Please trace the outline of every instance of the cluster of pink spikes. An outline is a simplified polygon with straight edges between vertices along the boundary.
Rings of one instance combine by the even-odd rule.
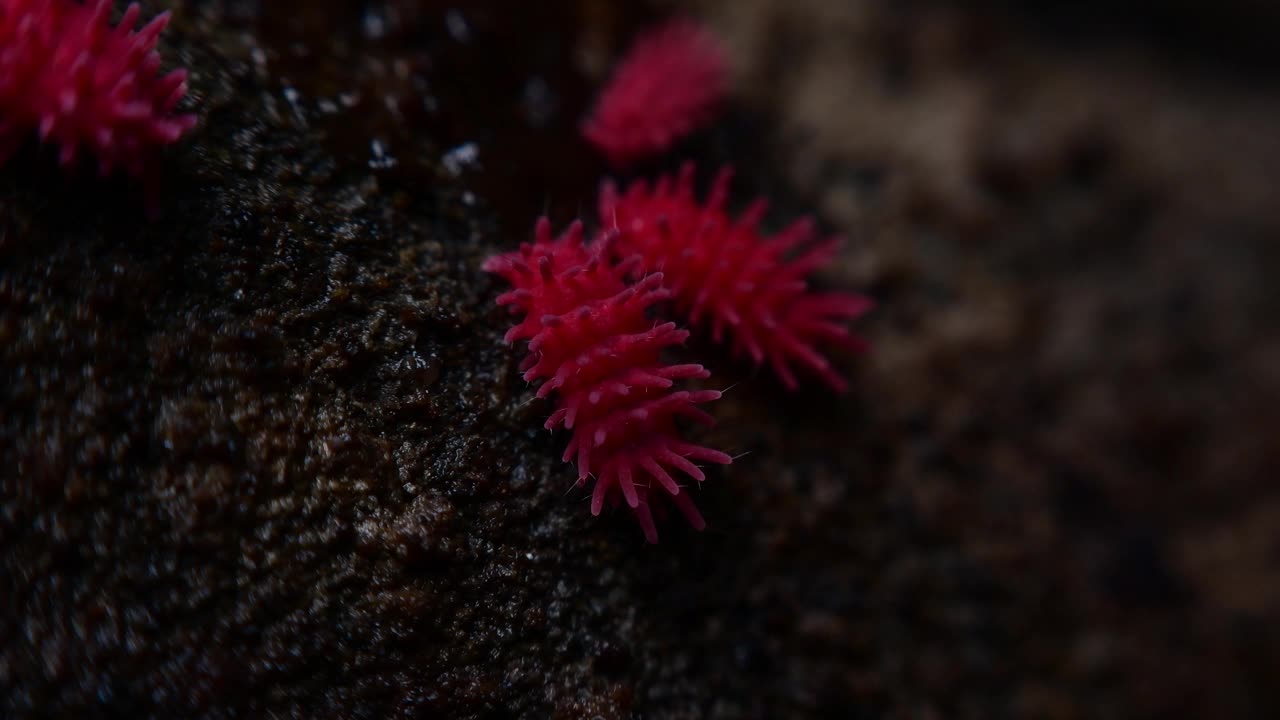
[[[788,389],[799,387],[798,373],[810,373],[838,392],[847,391],[847,383],[822,353],[827,346],[854,352],[866,350],[865,342],[851,333],[844,323],[865,313],[873,306],[868,297],[841,292],[814,292],[807,285],[807,276],[833,259],[842,240],[837,236],[816,242],[813,221],[804,217],[773,236],[762,235],[759,228],[768,204],[759,198],[737,219],[725,214],[732,171],[722,168],[704,205],[698,202],[693,190],[694,166],[686,162],[676,179],[664,175],[651,187],[639,180],[620,194],[611,181],[605,181],[599,196],[599,222],[619,230],[618,252],[641,257],[643,272],[663,272],[678,315],[694,327],[708,327],[715,342],[730,341],[735,354],[748,355],[756,365],[768,365]]]
[[[835,254],[836,240],[813,243],[812,222],[801,221],[771,237],[757,230],[766,205],[760,200],[736,220],[725,215],[730,172],[720,172],[708,203],[698,203],[693,191],[693,166],[687,163],[676,180],[663,176],[652,188],[638,181],[621,194],[607,181],[600,192],[600,231],[594,242],[586,243],[580,221],[556,239],[546,218],[538,221],[534,242],[488,259],[483,266],[515,287],[497,299],[523,318],[504,338],[509,343],[526,341],[529,353],[521,366],[525,381],[539,383],[538,398],[553,398],[556,406],[545,427],[572,432],[563,460],[577,463],[579,486],[595,476],[591,513],[623,502],[632,509],[650,543],[657,538],[651,502],[660,496],[669,499],[698,530],[705,524],[688,493],[672,476],[673,470],[699,484],[706,477],[693,461],[729,464],[728,454],[681,440],[675,419],[682,416],[711,426],[715,420],[696,405],[720,398],[718,390],[675,390],[677,381],[708,378],[709,372],[699,364],[664,365],[659,357],[663,348],[684,343],[690,331],[654,319],[653,312],[664,305],[695,328],[708,327],[714,341],[730,340],[736,351],[772,368],[783,384],[794,390],[799,384],[797,372],[807,372],[839,392],[848,385],[822,352],[831,347],[860,351],[866,347],[844,324],[871,309],[869,298],[843,292],[812,292],[806,277]]]
[[[655,501],[661,498],[676,506],[697,530],[706,525],[680,478],[698,483],[706,478],[696,461],[729,464],[726,453],[682,440],[676,419],[683,417],[709,425],[715,420],[698,405],[720,398],[719,391],[678,389],[677,383],[710,377],[702,364],[663,364],[661,350],[684,342],[690,333],[664,317],[664,312],[768,368],[791,390],[807,375],[842,393],[849,386],[825,354],[830,348],[863,351],[866,343],[851,333],[846,323],[870,310],[869,298],[844,292],[816,292],[808,286],[808,276],[835,256],[840,239],[816,240],[812,221],[805,218],[770,236],[760,231],[768,203],[758,199],[736,218],[728,216],[731,170],[720,171],[705,202],[695,197],[693,164],[687,162],[676,176],[663,176],[651,185],[639,180],[620,191],[611,180],[603,182],[598,198],[599,234],[587,243],[580,221],[555,238],[546,217],[538,221],[534,242],[489,259],[483,266],[515,287],[497,299],[523,318],[506,336],[507,343],[527,341],[528,354],[521,367],[525,380],[540,384],[536,394],[556,405],[545,427],[572,433],[562,460],[577,463],[579,486],[594,480],[591,509],[597,516],[605,506],[630,506],[649,542],[656,542]],[[727,62],[710,32],[693,23],[679,19],[642,36],[619,65],[583,126],[583,135],[617,167],[659,153],[710,119],[725,90]]]
[[[155,149],[173,143],[196,124],[195,115],[175,114],[174,109],[187,91],[187,71],[178,69],[161,76],[157,40],[170,19],[167,12],[156,17],[140,29],[133,29],[142,14],[137,3],[129,5],[115,26],[110,25],[111,0],[0,0],[0,163],[31,136],[58,146],[61,165],[70,167],[85,153],[95,158],[103,176],[118,170],[147,181],[154,171]]]
[[[841,241],[815,239],[812,219],[802,219],[772,236],[759,231],[768,203],[758,199],[736,219],[727,214],[732,171],[721,169],[705,203],[694,194],[694,165],[686,163],[675,178],[665,175],[651,185],[639,180],[621,191],[609,180],[599,188],[599,234],[588,244],[579,222],[554,238],[547,217],[538,221],[533,242],[488,260],[483,267],[516,287],[497,299],[523,318],[506,336],[507,343],[526,341],[529,353],[520,367],[527,381],[540,384],[537,395],[555,402],[546,427],[572,433],[562,460],[576,462],[579,487],[594,479],[590,514],[626,502],[649,542],[657,542],[653,502],[665,497],[699,530],[706,524],[679,477],[700,484],[706,477],[695,461],[729,464],[730,455],[682,440],[676,420],[683,417],[711,425],[715,419],[697,405],[719,399],[719,391],[676,388],[682,380],[709,378],[703,365],[663,365],[662,348],[683,344],[690,332],[657,318],[663,310],[771,370],[787,388],[795,389],[806,374],[841,392],[850,387],[825,354],[831,347],[860,352],[866,345],[845,326],[873,306],[867,297],[845,292],[815,292],[808,287],[809,274],[831,261]],[[727,63],[710,33],[686,20],[676,20],[641,37],[620,64],[582,128],[585,137],[618,167],[660,152],[710,118],[723,95]]]

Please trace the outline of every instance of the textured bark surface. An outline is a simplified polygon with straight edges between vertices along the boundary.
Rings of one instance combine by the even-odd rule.
[[[699,439],[742,456],[698,491],[708,532],[665,523],[660,546],[646,546],[626,512],[594,519],[559,455],[565,439],[539,430],[548,410],[519,379],[482,258],[526,238],[537,212],[589,216],[601,167],[573,132],[599,74],[644,17],[599,3],[385,2],[181,3],[162,45],[170,62],[190,66],[202,125],[168,156],[163,217],[148,224],[128,183],[64,178],[35,143],[0,170],[0,716],[308,717],[1277,717],[1274,667],[1280,667],[1280,333],[1276,333],[1280,94],[1251,51],[1276,20],[1269,6],[1230,2],[1202,25],[1234,37],[1232,54],[1193,31],[1209,4],[1178,4],[1148,29],[1097,7],[1043,11],[1019,4],[708,0],[695,6],[733,51],[738,96],[724,121],[670,157],[739,165],[738,201],[768,191],[777,225],[808,209],[853,239],[825,281],[874,294],[881,307],[862,327],[875,351],[841,363],[854,389],[839,399],[814,388],[792,395],[703,342],[675,356],[706,363],[728,395],[711,408],[721,423]]]

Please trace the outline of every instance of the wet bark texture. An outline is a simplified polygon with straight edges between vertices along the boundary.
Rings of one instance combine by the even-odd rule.
[[[482,258],[525,238],[537,213],[588,217],[602,167],[573,129],[620,43],[665,8],[614,8],[602,3],[382,2],[180,3],[162,43],[169,62],[189,66],[201,127],[167,155],[162,217],[149,223],[128,183],[62,175],[34,142],[0,172],[0,716],[150,717],[1132,717],[1280,715],[1274,672],[1280,665],[1280,336],[1276,333],[1280,98],[1266,44],[1279,18],[1267,3],[1172,3],[1147,22],[1100,4],[707,0],[690,7],[722,35],[735,60],[735,97],[722,121],[640,175],[696,157],[705,180],[722,161],[738,165],[737,202],[768,192],[777,226],[808,210],[852,239],[823,282],[870,292],[881,306],[862,327],[876,350],[841,362],[854,389],[838,399],[815,387],[793,395],[703,341],[682,352],[714,369],[719,425],[700,439],[742,457],[696,491],[711,528],[700,534],[669,521],[649,547],[625,512],[593,519],[560,454],[565,439],[539,430],[548,410],[519,378]]]

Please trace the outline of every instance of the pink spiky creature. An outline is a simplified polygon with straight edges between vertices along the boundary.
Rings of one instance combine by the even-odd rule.
[[[736,353],[749,355],[758,366],[767,362],[789,389],[798,387],[797,367],[817,376],[838,392],[846,391],[847,383],[820,350],[829,346],[854,351],[864,351],[866,343],[849,331],[844,322],[861,316],[874,305],[868,297],[842,292],[815,292],[808,288],[807,277],[834,257],[841,239],[832,238],[815,243],[813,221],[804,218],[773,236],[762,236],[758,227],[768,207],[761,198],[734,220],[725,211],[732,172],[722,169],[705,204],[698,202],[693,189],[694,165],[685,163],[678,177],[662,176],[652,187],[639,180],[620,193],[611,181],[604,182],[599,197],[600,225],[620,231],[615,253],[642,258],[640,272],[663,272],[677,309],[692,327],[708,326],[717,343],[729,338]]]
[[[641,35],[619,63],[599,97],[593,111],[583,124],[583,135],[616,166],[624,166],[644,157],[661,153],[675,142],[711,119],[727,90],[727,62],[719,43],[707,29],[689,19],[677,19]]]
[[[60,146],[59,159],[64,168],[73,165],[84,151],[96,157],[102,176],[118,170],[146,182],[153,171],[156,148],[173,143],[196,124],[196,116],[172,112],[186,92],[187,71],[179,69],[158,77],[161,62],[155,46],[170,17],[165,12],[138,30],[133,30],[141,13],[137,3],[129,5],[117,26],[108,24],[112,0],[92,0],[83,4],[70,0],[0,0],[0,162],[7,158],[31,135]]]
[[[577,462],[580,486],[596,474],[590,510],[597,516],[606,503],[625,502],[632,510],[649,542],[657,542],[657,531],[650,507],[651,499],[665,495],[698,530],[706,525],[688,493],[672,476],[682,474],[700,483],[706,477],[694,461],[728,464],[732,458],[721,452],[681,440],[675,418],[683,416],[712,425],[713,419],[696,405],[720,398],[719,390],[673,390],[677,380],[708,377],[701,364],[665,365],[660,359],[661,349],[684,342],[688,333],[671,323],[656,323],[648,317],[648,307],[667,298],[660,273],[646,275],[633,284],[628,282],[640,262],[638,257],[615,265],[610,260],[613,235],[586,247],[580,222],[555,239],[545,217],[537,224],[535,242],[487,260],[483,268],[504,278],[516,288],[500,297],[498,303],[512,306],[524,319],[505,336],[508,342],[527,340],[529,353],[521,368],[527,381],[540,382],[538,397],[555,395],[556,409],[545,424],[548,429],[562,428],[573,433],[562,459]]]

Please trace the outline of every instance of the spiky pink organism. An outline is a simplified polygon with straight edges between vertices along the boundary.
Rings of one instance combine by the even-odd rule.
[[[709,120],[727,89],[727,64],[723,51],[712,34],[698,23],[678,18],[644,34],[632,46],[617,67],[583,126],[584,136],[605,154],[615,166],[622,166],[642,157],[662,152],[677,140]]]
[[[604,181],[598,201],[601,226],[620,230],[616,253],[643,257],[642,272],[662,271],[678,308],[692,327],[709,324],[715,341],[722,342],[728,332],[735,354],[748,353],[757,365],[768,362],[788,389],[799,385],[794,368],[803,367],[842,393],[848,385],[819,349],[830,345],[854,351],[865,350],[865,342],[850,333],[844,323],[865,313],[874,305],[868,297],[842,292],[813,292],[807,287],[806,276],[832,259],[841,240],[835,237],[814,244],[814,226],[810,218],[800,220],[773,236],[763,236],[757,228],[767,209],[767,202],[760,198],[735,220],[726,216],[725,208],[732,171],[726,167],[719,173],[706,204],[699,204],[693,190],[694,166],[686,163],[675,180],[663,175],[652,187],[638,180],[620,194],[612,181]]]
[[[664,365],[660,359],[662,348],[682,343],[689,334],[672,323],[657,324],[648,317],[648,307],[669,297],[660,273],[646,275],[633,284],[627,282],[641,261],[636,257],[616,265],[609,261],[614,236],[609,236],[586,248],[580,222],[555,239],[545,217],[536,224],[535,242],[485,261],[484,269],[502,276],[516,288],[498,298],[499,304],[512,306],[524,319],[505,335],[508,342],[527,340],[530,353],[521,366],[526,381],[541,381],[537,396],[556,395],[556,408],[545,427],[569,429],[573,434],[562,460],[577,462],[579,486],[596,473],[590,511],[597,516],[605,503],[624,501],[633,511],[648,541],[656,542],[657,534],[649,503],[653,495],[666,495],[698,530],[706,525],[691,499],[672,476],[675,471],[700,483],[706,477],[693,461],[729,464],[727,454],[681,440],[674,420],[680,415],[710,424],[714,420],[696,405],[720,398],[718,390],[672,390],[676,380],[709,376],[701,364]]]
[[[7,159],[31,133],[60,145],[60,163],[70,167],[84,150],[94,155],[104,176],[117,169],[144,180],[154,161],[154,148],[173,143],[196,123],[196,116],[172,113],[186,91],[186,70],[176,70],[158,77],[160,58],[154,47],[170,16],[162,13],[138,31],[133,30],[141,12],[137,3],[129,5],[115,28],[108,23],[112,0],[90,0],[84,4],[70,0],[0,0],[0,162]]]

